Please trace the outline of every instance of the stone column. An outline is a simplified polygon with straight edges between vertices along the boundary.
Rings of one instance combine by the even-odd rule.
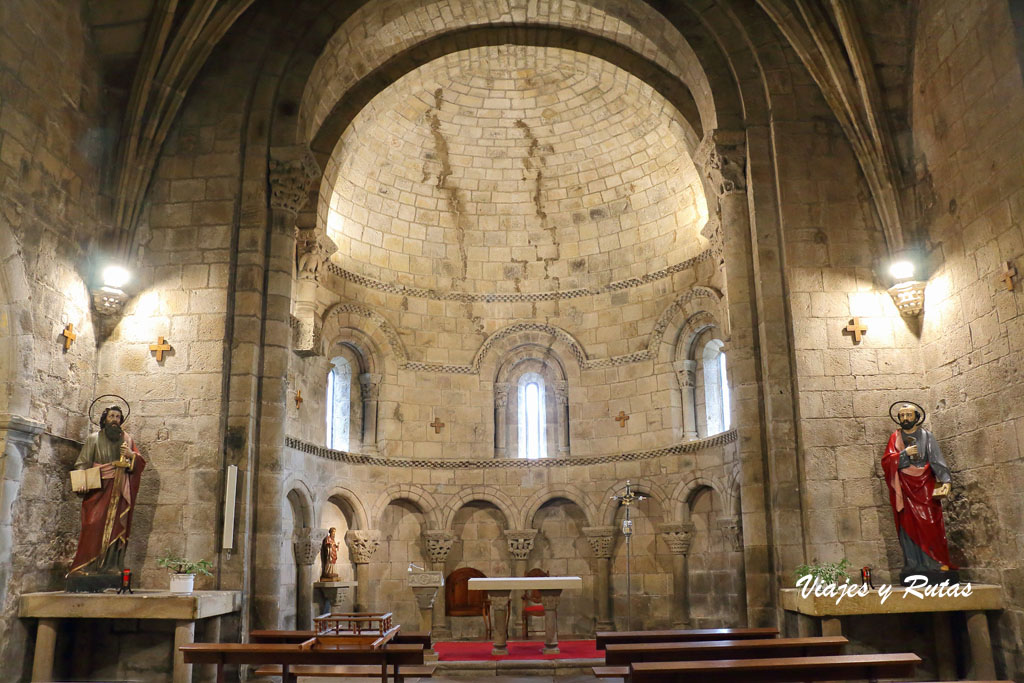
[[[688,553],[692,543],[695,525],[689,521],[685,523],[664,523],[659,525],[659,530],[673,555],[672,565],[673,581],[673,598],[671,608],[673,628],[690,628],[689,592],[688,579]]]
[[[446,575],[445,568],[445,562],[455,540],[454,534],[450,531],[444,530],[426,530],[423,535],[427,555],[432,565],[432,569]],[[451,634],[445,614],[445,591],[440,590],[433,604],[431,628],[434,641],[444,638],[450,638]]]
[[[555,398],[557,414],[557,424],[558,452],[565,455],[569,455],[569,423],[568,400],[568,382],[563,380],[557,380],[552,383]]]
[[[377,453],[377,418],[379,391],[382,375],[373,373],[361,373],[359,377],[363,405],[362,420],[362,447],[365,453]]]
[[[296,630],[307,630],[312,628],[313,577],[312,572],[312,567],[319,555],[322,542],[329,532],[325,529],[304,528],[295,532],[293,540],[293,549],[298,569],[297,573],[296,600]]]
[[[536,529],[524,529],[520,530],[504,530],[510,554],[513,559],[512,575],[518,577],[525,576],[527,569],[526,565],[530,553],[533,549],[535,538],[538,532]],[[510,609],[509,621],[513,626],[521,623],[522,608],[521,591],[513,591]],[[525,632],[522,637],[526,638]]]
[[[682,398],[682,412],[683,440],[694,440],[698,438],[696,426],[696,407],[695,394],[696,360],[680,360],[673,363],[679,384]]]
[[[293,315],[298,324],[294,329],[293,342],[293,350],[300,356],[315,356],[319,350],[319,331],[316,318],[318,285],[324,264],[337,249],[333,241],[323,233],[313,229],[296,229],[296,277],[293,308]]]
[[[494,383],[494,399],[495,411],[494,415],[495,443],[494,458],[507,458],[508,436],[508,425],[507,414],[510,385],[506,383]]]
[[[589,542],[596,561],[595,579],[596,631],[609,631],[614,630],[614,624],[611,607],[611,561],[614,538],[617,530],[616,526],[601,526],[597,527],[583,527],[583,531]]]
[[[37,437],[45,428],[45,424],[16,415],[0,412],[0,605],[6,604],[13,559],[13,521],[11,516],[14,503],[21,485],[23,464],[26,457],[37,449]],[[17,647],[21,635],[12,635],[10,631],[6,634],[14,639],[8,645]],[[0,651],[11,651],[6,647],[0,645]]]
[[[369,564],[380,544],[380,530],[351,530],[346,533],[345,537],[355,569],[357,585],[355,595],[355,612],[372,612],[373,593],[369,573]]]

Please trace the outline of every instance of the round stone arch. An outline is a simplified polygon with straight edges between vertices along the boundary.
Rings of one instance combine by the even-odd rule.
[[[285,498],[291,508],[295,530],[313,527],[316,521],[315,508],[315,497],[307,484],[297,477],[293,477],[285,482],[284,488],[287,492]]]
[[[538,512],[545,504],[554,500],[566,500],[578,506],[583,513],[588,527],[594,526],[597,519],[597,513],[586,494],[576,486],[570,485],[565,485],[554,488],[546,488],[533,494],[526,502],[523,507],[523,514],[518,523],[518,528],[523,529],[533,528],[534,520]]]
[[[469,502],[482,501],[494,505],[504,516],[506,525],[515,524],[520,518],[518,509],[507,495],[497,488],[490,486],[474,486],[463,490],[456,494],[446,503],[442,513],[442,528],[446,530],[452,530],[456,513]]]
[[[365,362],[365,368],[361,367],[359,371],[380,374],[394,374],[404,364],[408,357],[400,337],[395,329],[385,317],[368,307],[352,303],[340,302],[328,308],[324,313],[321,337],[323,345],[321,350],[327,355],[335,344],[344,343],[352,347]]]
[[[350,489],[339,486],[333,486],[327,490],[324,498],[325,502],[331,503],[338,507],[349,520],[351,529],[370,529],[368,517],[364,506],[359,496]]]
[[[718,496],[724,506],[730,497],[724,495],[719,484],[710,479],[698,476],[681,482],[674,488],[670,501],[671,509],[674,515],[678,516],[674,521],[689,522],[691,506],[694,498],[703,490],[711,490]]]
[[[648,478],[641,478],[634,482],[630,480],[631,486],[635,492],[649,497],[659,505],[660,509],[667,514],[671,514],[669,504],[670,499],[663,487],[656,482]],[[621,503],[612,498],[625,490],[626,483],[623,479],[607,489],[598,516],[604,526],[614,525],[616,515]]]
[[[578,384],[580,377],[580,370],[589,357],[581,344],[570,333],[559,327],[543,323],[532,322],[509,324],[493,333],[483,342],[474,357],[472,367],[484,377],[494,377],[496,381],[502,381],[499,376],[509,357],[519,348],[528,347],[539,347],[547,357],[553,358],[558,364],[566,381]],[[564,361],[569,358],[574,358],[577,362],[573,364]]]
[[[435,497],[424,487],[413,484],[394,484],[387,487],[376,500],[371,507],[371,518],[374,528],[380,528],[385,508],[394,501],[403,500],[408,502],[417,508],[424,517],[424,529],[432,529],[437,527],[442,510],[441,506]]]
[[[681,295],[663,311],[653,329],[649,348],[654,356],[659,362],[668,363],[681,359],[677,352],[680,342],[687,334],[688,329],[704,320],[722,328],[721,321],[729,319],[727,313],[724,309],[726,302],[722,292],[715,288],[706,286],[696,286]]]

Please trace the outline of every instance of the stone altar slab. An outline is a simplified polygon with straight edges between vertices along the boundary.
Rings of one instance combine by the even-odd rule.
[[[472,578],[468,580],[468,590],[549,590],[582,589],[582,579],[578,577],[560,576],[562,577],[506,577],[484,578]]]
[[[559,654],[557,631],[557,608],[562,590],[583,588],[581,577],[561,576],[552,577],[514,577],[470,578],[467,586],[469,590],[486,590],[490,603],[495,637],[491,654],[498,655],[508,654],[507,641],[509,598],[512,590],[540,590],[541,602],[544,608],[545,636],[544,646],[541,651],[545,654]]]
[[[176,594],[165,591],[137,589],[133,594],[44,592],[22,594],[20,598],[19,617],[39,619],[31,681],[51,681],[59,619],[163,619],[175,621],[173,683],[192,683],[192,664],[185,664],[179,646],[193,642],[196,620],[216,617],[239,610],[241,605],[241,591],[196,591],[189,595]]]

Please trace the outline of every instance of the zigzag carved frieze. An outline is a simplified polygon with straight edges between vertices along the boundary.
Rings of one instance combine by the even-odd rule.
[[[520,292],[499,293],[445,292],[427,288],[419,288],[393,283],[389,283],[355,273],[329,261],[326,266],[328,272],[339,279],[373,290],[401,296],[464,303],[510,303],[556,301],[592,296],[634,288],[669,277],[677,273],[691,269],[700,263],[712,259],[714,250],[710,248],[687,260],[641,276],[616,281],[600,287],[582,288],[545,292],[524,293]]]
[[[683,310],[687,303],[696,298],[708,298],[717,302],[723,297],[719,291],[711,287],[695,286],[679,297],[662,312],[652,329],[646,349],[628,354],[598,359],[590,358],[580,342],[567,332],[558,327],[538,322],[523,322],[512,324],[493,333],[482,343],[470,364],[449,364],[415,361],[410,359],[398,332],[383,315],[366,306],[352,303],[338,303],[325,313],[325,326],[330,318],[347,313],[371,320],[380,330],[398,361],[399,367],[405,370],[457,374],[478,374],[484,358],[496,343],[510,335],[525,332],[535,332],[550,336],[566,345],[582,370],[601,369],[656,359],[657,349],[673,319]]]
[[[733,443],[738,439],[738,431],[730,430],[708,438],[675,444],[664,448],[594,457],[559,457],[536,459],[504,458],[500,459],[443,459],[429,460],[372,456],[335,450],[309,443],[293,437],[286,437],[285,446],[320,458],[353,464],[396,467],[418,467],[430,469],[478,469],[567,467],[590,466],[620,462],[646,460],[663,456],[688,454]]]

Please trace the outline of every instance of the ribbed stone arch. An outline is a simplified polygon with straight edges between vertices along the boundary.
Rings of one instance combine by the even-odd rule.
[[[292,507],[295,517],[294,521],[296,528],[312,528],[316,521],[315,506],[315,497],[310,487],[301,478],[293,477],[285,482],[284,488],[287,492],[284,497]]]
[[[705,314],[717,324],[722,320],[724,300],[722,292],[711,286],[695,286],[675,299],[660,315],[652,330],[648,348],[654,356],[663,362],[670,362],[677,359],[673,356],[679,339],[690,322],[695,316]]]
[[[380,313],[366,306],[345,302],[340,302],[325,310],[323,317],[323,330],[320,337],[324,340],[329,340],[333,343],[340,341],[352,344],[358,349],[365,348],[378,370],[368,370],[372,372],[393,371],[398,367],[390,367],[392,362],[400,366],[409,359],[404,345],[394,326]],[[376,362],[378,357],[383,362]],[[330,347],[325,345],[325,350]]]
[[[540,508],[550,501],[562,499],[577,505],[584,513],[586,526],[596,526],[597,513],[587,495],[577,487],[569,484],[556,487],[542,489],[531,496],[525,503],[523,507],[523,514],[518,523],[518,528],[523,529],[533,528],[534,519]]]
[[[375,501],[371,508],[371,519],[373,528],[381,528],[382,521],[385,508],[392,502],[400,500],[408,501],[417,508],[424,517],[425,528],[437,528],[442,510],[440,503],[426,488],[413,484],[392,484],[386,488]]]
[[[359,363],[356,373],[379,373],[383,365],[383,354],[377,342],[372,335],[357,327],[333,327],[330,337],[323,337],[323,353],[328,359],[332,357],[338,345],[344,345],[351,348]],[[340,317],[336,315],[331,318],[337,323]]]
[[[689,521],[692,503],[695,497],[703,490],[711,490],[717,495],[724,505],[729,499],[723,492],[719,482],[703,477],[697,476],[679,483],[673,491],[670,501],[673,514],[678,514],[678,521]]]
[[[335,485],[327,490],[324,497],[325,501],[335,504],[344,513],[350,513],[352,517],[349,529],[370,529],[368,516],[365,508],[359,496],[350,489]]]
[[[473,486],[460,491],[447,501],[443,510],[442,519],[442,529],[451,529],[457,512],[469,502],[480,501],[491,503],[501,511],[505,518],[507,525],[514,525],[520,518],[518,508],[504,492],[492,486]]]
[[[635,480],[629,479],[633,491],[647,496],[657,503],[666,515],[671,515],[671,510],[669,506],[670,499],[663,487],[651,479],[642,477]],[[613,525],[620,503],[612,497],[619,495],[625,490],[627,480],[623,479],[607,489],[600,506],[598,518],[605,525]]]
[[[586,363],[588,357],[583,345],[564,329],[549,324],[536,322],[525,322],[508,325],[492,333],[481,345],[475,354],[472,366],[484,376],[497,377],[500,366],[511,351],[521,346],[530,345],[549,348],[557,359],[566,379],[572,381],[578,380],[580,368]],[[575,358],[576,363],[564,362],[570,358]]]

